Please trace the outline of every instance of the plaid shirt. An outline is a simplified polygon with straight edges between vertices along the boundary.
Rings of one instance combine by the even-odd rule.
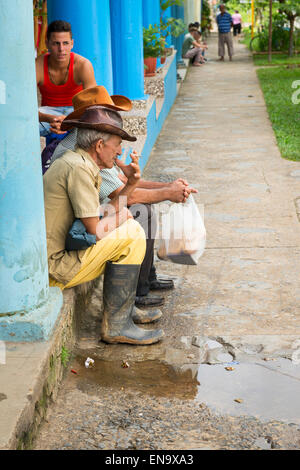
[[[226,33],[230,32],[232,23],[232,19],[231,15],[227,12],[225,12],[222,16],[221,12],[217,17],[216,22],[217,20],[218,28],[220,33]]]

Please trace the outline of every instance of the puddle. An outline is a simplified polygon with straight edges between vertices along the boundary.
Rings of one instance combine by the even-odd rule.
[[[105,361],[95,358],[95,363],[93,368],[86,369],[84,363],[86,358],[82,356],[78,356],[72,363],[71,368],[77,372],[77,375],[70,373],[70,380],[76,381],[76,386],[82,391],[89,394],[96,394],[100,387],[107,387],[126,391],[133,390],[156,396],[165,397],[174,397],[184,399],[194,399],[197,395],[198,384],[197,377],[197,370],[192,370],[194,365],[188,366],[184,366],[180,369],[157,361],[150,361],[136,362],[128,361],[129,367],[127,368],[122,367],[122,361]]]
[[[211,366],[204,364],[200,365],[198,371],[198,380],[201,384],[198,388],[197,400],[202,401],[219,413],[236,416],[246,415],[256,417],[262,421],[276,420],[288,423],[295,423],[300,424],[300,380],[299,376],[300,370],[299,366],[292,365],[291,361],[282,359],[270,367],[258,362],[234,365],[234,371],[229,372],[225,370],[224,365],[220,364]],[[242,399],[241,403],[234,401],[236,399]]]
[[[263,422],[275,420],[287,423],[300,424],[300,365],[296,365],[286,359],[280,358],[270,364],[260,360],[245,363],[231,362],[226,370],[227,363],[213,365],[203,364],[188,364],[178,367],[155,360],[136,362],[128,361],[130,367],[124,368],[121,360],[111,361],[106,361],[95,358],[95,366],[87,370],[84,365],[86,356],[77,356],[72,362],[71,368],[76,371],[77,375],[70,373],[68,379],[69,386],[75,387],[87,394],[101,395],[101,387],[120,390],[125,393],[132,391],[159,397],[176,398],[184,400],[192,400],[196,403],[204,403],[217,413],[223,415],[240,416],[244,415],[255,417]],[[260,445],[267,445],[265,441]]]

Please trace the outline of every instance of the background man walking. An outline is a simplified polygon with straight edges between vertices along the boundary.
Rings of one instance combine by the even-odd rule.
[[[231,15],[227,12],[225,5],[221,4],[219,8],[220,12],[216,19],[219,33],[218,54],[220,57],[219,61],[224,61],[225,49],[225,44],[227,44],[229,59],[231,62],[233,54],[233,44],[231,32],[231,28],[233,24]]]

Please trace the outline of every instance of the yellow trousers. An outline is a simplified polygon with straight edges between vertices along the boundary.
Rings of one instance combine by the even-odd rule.
[[[140,224],[132,219],[127,220],[127,221],[104,238],[100,240],[94,245],[87,248],[81,262],[81,268],[74,278],[65,285],[52,278],[49,279],[50,286],[60,287],[61,289],[70,288],[75,286],[92,280],[100,276],[104,271],[106,262],[110,261],[116,264],[132,264],[137,265],[141,264],[144,258],[146,248],[145,233]]]

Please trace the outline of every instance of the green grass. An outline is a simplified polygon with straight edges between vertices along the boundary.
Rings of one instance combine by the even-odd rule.
[[[241,43],[245,44],[248,49],[250,49],[251,33],[249,30],[246,29],[242,31],[244,36],[242,40],[241,38]]]
[[[292,57],[290,57],[286,54],[273,54],[272,57],[272,61],[270,64],[268,61],[268,55],[253,55],[254,65],[259,66],[278,65],[299,64],[300,64],[300,55],[296,55]]]
[[[300,80],[300,71],[298,68],[294,69],[288,69],[284,67],[266,68],[258,69],[257,72],[264,95],[271,123],[277,139],[277,143],[281,152],[282,157],[288,159],[296,161],[300,161],[300,104],[293,104],[292,99],[292,95],[300,88],[292,89],[292,83],[297,80]],[[296,98],[300,99],[300,93],[298,93]]]

